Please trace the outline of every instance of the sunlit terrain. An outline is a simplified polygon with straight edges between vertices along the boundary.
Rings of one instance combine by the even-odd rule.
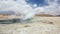
[[[45,17],[35,16],[34,18],[29,21],[29,20],[25,22],[16,23],[8,24],[0,24],[0,34],[60,34],[60,17]]]

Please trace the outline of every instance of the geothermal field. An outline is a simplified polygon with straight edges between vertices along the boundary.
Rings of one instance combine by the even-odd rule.
[[[0,34],[60,34],[60,0],[0,0]],[[38,14],[39,14],[39,15],[38,16]],[[36,16],[35,17],[35,15],[36,15]]]
[[[33,19],[25,21],[26,22],[20,22],[8,24],[0,24],[0,34],[60,34],[60,17],[47,17],[35,16]]]

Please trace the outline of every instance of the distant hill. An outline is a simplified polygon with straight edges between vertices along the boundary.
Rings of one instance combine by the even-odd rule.
[[[50,17],[56,17],[54,15],[46,14],[36,14],[36,16],[42,16],[45,17],[43,16]]]

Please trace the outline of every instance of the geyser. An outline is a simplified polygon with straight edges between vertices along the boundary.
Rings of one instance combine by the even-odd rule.
[[[23,20],[26,20],[31,18],[34,17],[35,14],[35,12],[33,11],[33,8],[26,3],[25,0],[16,0],[16,1],[15,0],[0,0],[0,14],[9,15],[10,16],[13,15],[13,18],[16,18],[14,16],[20,16],[21,18],[19,18],[20,19],[23,21]],[[8,16],[7,17],[8,17]],[[22,16],[22,17],[21,16]],[[18,18],[18,17],[17,17]]]

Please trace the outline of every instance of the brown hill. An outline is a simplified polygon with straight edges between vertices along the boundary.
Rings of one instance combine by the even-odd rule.
[[[36,16],[48,17],[56,17],[54,15],[46,14],[36,14]]]

